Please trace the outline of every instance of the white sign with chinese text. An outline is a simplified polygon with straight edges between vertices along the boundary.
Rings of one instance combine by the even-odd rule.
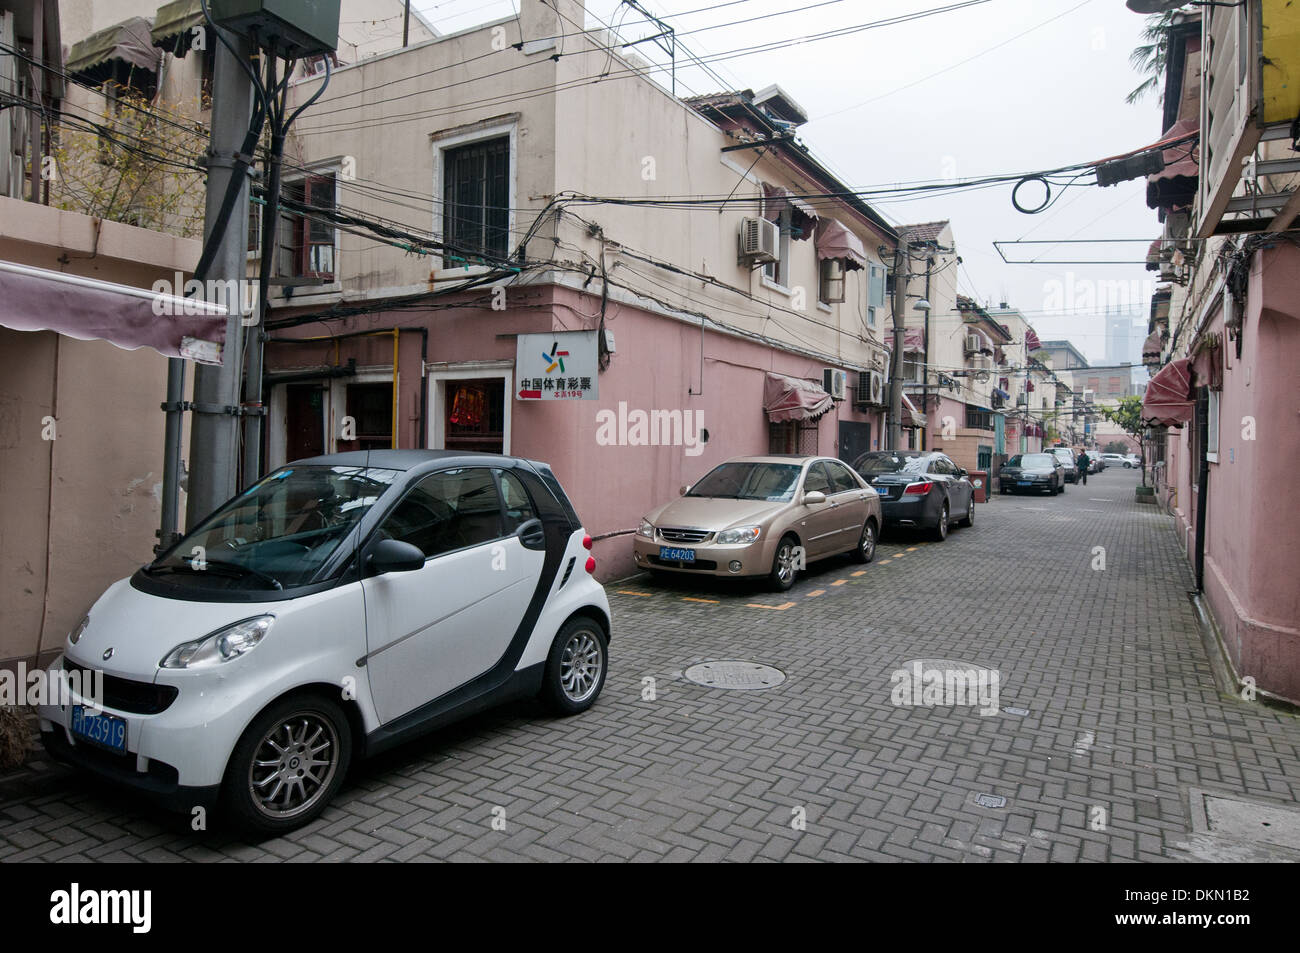
[[[518,335],[517,340],[516,373],[516,398],[522,400],[593,400],[598,398],[598,373],[599,367],[597,331],[589,331]]]

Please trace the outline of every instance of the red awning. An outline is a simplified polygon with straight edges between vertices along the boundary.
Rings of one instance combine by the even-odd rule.
[[[768,373],[765,380],[764,395],[764,409],[770,421],[776,423],[797,420],[816,420],[833,408],[833,399],[823,388],[812,382],[772,373]]]
[[[1154,425],[1169,426],[1179,426],[1191,419],[1193,411],[1193,401],[1190,395],[1190,369],[1188,359],[1180,359],[1169,364],[1157,373],[1148,384],[1143,402],[1142,419]]]
[[[865,249],[860,239],[840,223],[829,219],[821,219],[817,224],[815,241],[818,260],[833,259],[843,259],[846,269],[861,269],[866,267],[868,261]]]
[[[1180,208],[1191,204],[1195,197],[1199,173],[1199,141],[1194,139],[1162,150],[1165,167],[1161,172],[1148,176],[1147,203],[1150,208]],[[1161,141],[1184,136],[1199,131],[1199,117],[1190,117],[1179,121],[1166,132]]]
[[[192,298],[182,298],[128,286],[0,261],[0,325],[19,331],[50,330],[79,340],[104,340],[129,351],[148,346],[166,356],[219,364],[226,333],[227,315],[225,308]]]
[[[904,332],[904,343],[903,348],[905,352],[924,352],[924,330],[921,328],[907,328]]]

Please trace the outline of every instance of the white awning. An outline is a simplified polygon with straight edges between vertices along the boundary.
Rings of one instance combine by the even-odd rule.
[[[906,411],[910,416],[915,425],[921,427],[926,427],[928,420],[926,414],[920,412],[910,400],[906,393],[902,393],[902,401]]]

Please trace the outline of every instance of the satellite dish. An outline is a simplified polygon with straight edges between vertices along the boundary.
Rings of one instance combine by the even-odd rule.
[[[1126,4],[1129,9],[1140,14],[1155,14],[1173,11],[1187,4],[1185,0],[1127,0]]]

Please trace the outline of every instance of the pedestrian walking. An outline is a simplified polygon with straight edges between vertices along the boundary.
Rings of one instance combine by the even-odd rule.
[[[1086,485],[1090,462],[1091,462],[1086,450],[1080,452],[1076,461],[1079,470],[1080,478],[1082,485]]]

